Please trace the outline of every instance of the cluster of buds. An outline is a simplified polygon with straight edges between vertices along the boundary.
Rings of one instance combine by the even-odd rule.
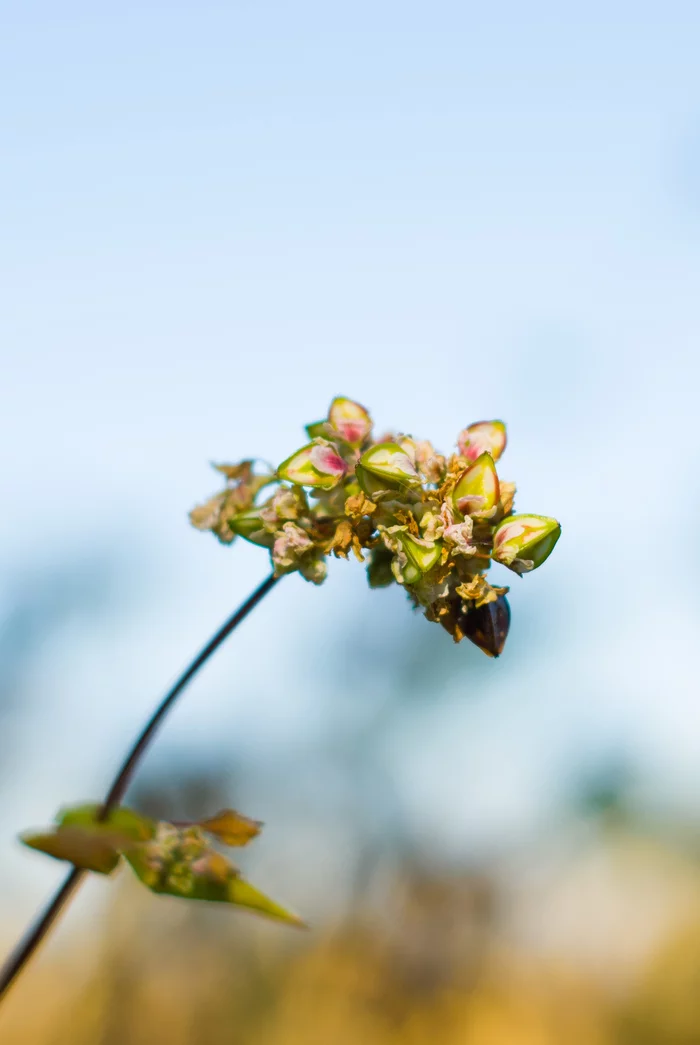
[[[166,891],[185,896],[192,894],[195,890],[197,872],[209,855],[210,849],[202,831],[197,825],[182,829],[167,823],[158,823],[153,839],[141,845],[138,863],[141,880],[150,888],[156,891]]]
[[[493,657],[502,651],[510,620],[505,588],[492,586],[485,577],[493,560],[521,575],[543,564],[561,535],[558,521],[539,515],[513,514],[515,484],[500,480],[495,466],[506,446],[506,429],[501,420],[471,423],[458,437],[456,452],[446,458],[428,442],[392,433],[373,439],[371,418],[363,406],[342,396],[332,401],[327,418],[306,427],[309,441],[274,470],[255,470],[255,461],[215,466],[226,478],[226,489],[191,512],[191,522],[199,529],[212,531],[225,544],[239,536],[269,550],[276,576],[295,571],[317,584],[325,580],[327,556],[367,558],[368,579],[372,588],[400,583],[429,620],[440,623],[458,642],[465,636]]]
[[[179,822],[155,821],[130,809],[119,807],[110,811],[106,819],[102,819],[102,808],[97,803],[61,809],[54,825],[43,831],[25,833],[21,838],[27,846],[57,859],[68,861],[78,868],[106,875],[112,874],[124,861],[129,864],[139,880],[153,892],[188,899],[224,903],[247,908],[277,920],[296,925],[303,924],[297,916],[277,903],[243,878],[237,866],[214,846],[244,847],[260,833],[262,824],[228,808],[198,822]]]

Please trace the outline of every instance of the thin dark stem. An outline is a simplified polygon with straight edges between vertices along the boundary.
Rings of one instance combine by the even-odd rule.
[[[112,783],[100,813],[100,819],[104,820],[121,801],[144,754],[155,734],[180,694],[198,671],[232,632],[249,614],[272,588],[279,579],[271,574],[232,615],[195,658],[164,697],[136,740]],[[0,1000],[2,999],[41,943],[81,882],[86,872],[79,868],[73,868],[42,914],[10,956],[0,972]]]
[[[232,632],[252,611],[275,584],[278,578],[271,574],[251,595],[225,623],[184,672],[164,698],[139,736],[121,767],[109,791],[102,809],[102,818],[106,818],[110,810],[120,803],[130,783],[137,766],[159,727],[182,691],[198,671]]]

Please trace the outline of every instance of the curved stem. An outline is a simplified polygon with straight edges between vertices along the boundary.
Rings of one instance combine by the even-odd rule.
[[[135,741],[114,780],[102,806],[99,819],[105,820],[112,809],[119,805],[129,785],[141,759],[155,734],[180,694],[199,670],[231,633],[249,614],[277,582],[278,578],[271,574],[228,619],[180,676],[164,697]],[[81,882],[87,872],[74,866],[44,911],[8,959],[0,972],[0,1000],[3,998],[41,943]]]

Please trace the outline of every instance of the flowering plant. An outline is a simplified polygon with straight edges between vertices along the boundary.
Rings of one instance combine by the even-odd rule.
[[[309,441],[277,467],[256,470],[254,460],[214,466],[225,476],[225,489],[191,512],[191,522],[199,529],[213,532],[225,545],[240,537],[269,550],[272,573],[219,629],[163,698],[128,753],[103,803],[62,808],[51,828],[22,836],[27,846],[73,865],[70,873],[37,922],[0,970],[1,999],[25,966],[88,871],[109,875],[127,863],[149,890],[179,897],[242,906],[290,924],[302,924],[299,918],[251,885],[215,845],[244,846],[259,833],[261,824],[229,809],[195,822],[155,821],[120,805],[143,754],[178,697],[207,660],[285,574],[296,572],[317,585],[326,578],[328,555],[347,559],[350,553],[366,565],[371,587],[400,584],[429,620],[441,624],[458,643],[465,636],[492,657],[501,654],[511,622],[505,587],[492,586],[486,575],[493,560],[520,575],[537,568],[550,555],[560,535],[560,523],[546,516],[513,514],[515,485],[500,479],[496,466],[506,446],[506,430],[502,421],[484,421],[469,425],[458,435],[457,450],[448,457],[437,452],[429,442],[390,432],[374,439],[372,420],[363,405],[339,396],[332,401],[327,418],[306,427]]]

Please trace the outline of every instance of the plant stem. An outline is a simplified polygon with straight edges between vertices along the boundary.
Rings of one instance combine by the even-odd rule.
[[[278,578],[271,574],[228,619],[180,676],[164,697],[135,741],[112,784],[100,811],[99,820],[105,820],[113,809],[119,805],[146,750],[160,726],[180,694],[199,670],[225,640],[258,604],[277,582]],[[0,1000],[2,999],[40,945],[77,888],[87,872],[75,866],[71,871],[42,914],[19,943],[0,971]]]

